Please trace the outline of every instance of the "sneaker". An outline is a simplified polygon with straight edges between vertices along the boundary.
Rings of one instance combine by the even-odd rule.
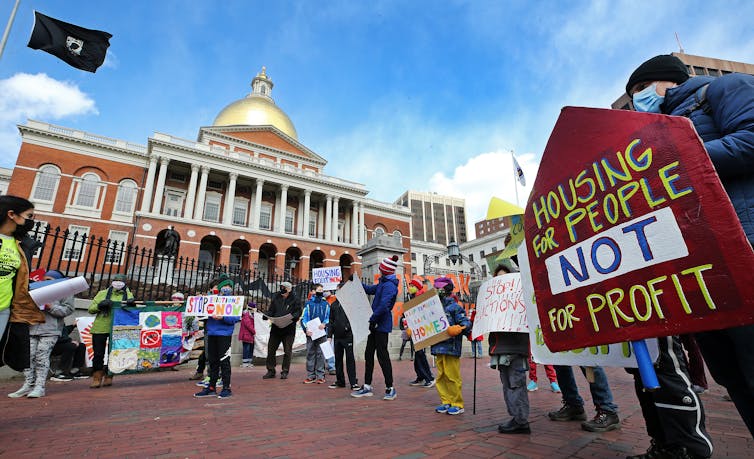
[[[25,383],[21,388],[14,392],[7,395],[10,398],[20,398],[25,396],[31,392],[33,388]]]
[[[531,392],[538,390],[538,387],[537,382],[533,381],[529,381],[529,382],[527,385],[527,389],[530,393]]]
[[[328,375],[336,375],[336,371],[335,369],[331,369],[328,371]]]
[[[281,379],[283,380],[288,379],[288,372],[282,372],[280,378]],[[273,376],[271,377],[274,377],[274,373]]]
[[[551,382],[550,384],[552,392],[557,393],[561,393],[561,390],[558,383],[556,382]]]
[[[434,379],[432,380],[431,380],[422,384],[422,387],[427,388],[431,388],[435,386],[436,382]]]
[[[324,384],[326,382],[325,378],[318,378],[316,381],[317,384]]]
[[[650,442],[650,446],[646,452],[642,454],[634,455],[627,456],[627,459],[659,459],[663,457],[663,449],[655,443],[655,441],[651,439]]]
[[[342,384],[335,382],[328,386],[328,388],[333,389],[342,388],[346,387],[344,382],[343,384]],[[358,389],[358,386],[357,387]]]
[[[587,418],[583,406],[576,407],[564,403],[560,410],[549,412],[548,415],[549,419],[555,421],[586,421]]]
[[[450,415],[457,415],[462,414],[464,413],[464,409],[465,408],[452,406],[447,409],[447,414]]]
[[[510,421],[504,424],[498,425],[498,432],[504,434],[530,434],[531,430],[529,424],[529,423],[524,424],[520,424],[516,423],[512,418]]]
[[[241,364],[241,368],[249,368],[251,367],[251,363],[246,362]]]
[[[591,432],[605,432],[614,430],[620,427],[620,421],[617,413],[609,413],[602,411],[598,411],[593,420],[584,422],[581,425],[583,430]]]
[[[232,392],[230,388],[223,388],[218,397],[219,398],[221,399],[228,398],[232,397]]]
[[[203,373],[199,373],[197,372],[190,377],[189,380],[203,380],[204,378]]]
[[[72,381],[74,378],[73,376],[65,374],[59,374],[61,375],[54,376],[50,378],[51,381],[64,382]]]
[[[35,387],[27,396],[27,398],[40,398],[45,396],[45,389],[42,387]]]
[[[357,385],[359,384],[352,384],[351,386],[351,390],[356,390],[360,389],[361,386]]]
[[[385,394],[383,398],[383,400],[393,400],[396,398],[397,394],[396,389],[392,387],[387,389],[386,388]]]
[[[412,386],[423,386],[425,383],[426,382],[422,379],[417,378],[409,383]]]
[[[369,397],[373,396],[373,392],[371,386],[365,385],[358,390],[349,394],[353,397],[359,398],[362,397]]]
[[[313,378],[308,378],[303,381],[304,384],[312,384],[317,382],[317,380]]]
[[[436,407],[435,410],[436,413],[447,413],[449,408],[452,407],[448,404],[443,404]]]
[[[275,372],[268,371],[268,372],[263,375],[263,379],[272,379],[276,377]]]
[[[697,385],[692,385],[692,390],[697,394],[703,394],[708,391],[704,387]]]
[[[87,375],[80,372],[73,374],[73,378],[76,380],[84,379],[88,379],[90,376]]]
[[[217,396],[217,394],[215,390],[208,387],[205,387],[202,391],[195,393],[194,396],[196,398],[206,397],[213,396]]]

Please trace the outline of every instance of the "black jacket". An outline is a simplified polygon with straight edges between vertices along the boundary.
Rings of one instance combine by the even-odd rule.
[[[347,339],[352,340],[353,336],[349,320],[343,309],[342,305],[337,300],[330,305],[330,318],[327,331],[329,337],[333,337],[336,339]]]
[[[293,291],[285,298],[277,291],[272,297],[270,305],[266,314],[269,317],[280,317],[290,313],[292,317],[293,322],[284,328],[279,328],[274,325],[271,326],[271,332],[286,334],[295,334],[296,328],[296,324],[300,319],[302,312],[302,307]]]

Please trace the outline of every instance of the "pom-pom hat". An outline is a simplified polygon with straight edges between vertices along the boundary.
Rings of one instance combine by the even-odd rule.
[[[393,255],[392,257],[386,258],[383,259],[379,266],[379,270],[383,275],[387,275],[394,274],[397,268],[399,259],[397,255]]]

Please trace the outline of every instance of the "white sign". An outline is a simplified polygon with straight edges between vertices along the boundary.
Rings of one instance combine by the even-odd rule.
[[[406,320],[408,328],[411,329],[411,337],[414,343],[415,349],[422,349],[428,346],[435,344],[448,338],[447,330],[450,325],[446,316],[442,302],[435,290],[431,290],[419,296],[404,304],[404,316]]]
[[[325,291],[326,290],[335,290],[342,280],[342,274],[340,266],[316,268],[312,269],[312,278],[311,280],[313,284],[322,284]]]
[[[321,328],[322,323],[318,316],[314,318],[305,324],[307,332],[311,333],[310,339],[311,338],[313,342],[327,334],[324,328]]]
[[[485,282],[480,286],[476,302],[476,313],[472,331],[472,339],[490,332],[529,332],[526,316],[526,306],[522,298],[522,290],[521,275],[516,272],[495,277]]]
[[[616,343],[553,353],[544,342],[539,318],[536,307],[536,302],[530,270],[526,245],[522,243],[518,252],[518,260],[521,270],[522,292],[523,301],[526,305],[526,311],[529,328],[532,358],[538,364],[577,366],[594,366],[636,368],[637,364],[633,351],[629,343]],[[658,345],[656,339],[647,339],[646,343],[652,360],[656,361],[659,355]]]
[[[263,319],[264,315],[260,312],[254,312],[255,329],[256,333],[254,339],[254,356],[259,357],[266,358],[268,350],[268,345],[270,333],[270,321]],[[296,332],[293,347],[293,353],[306,348],[306,336],[301,327],[295,327]],[[280,356],[284,354],[282,343],[276,351],[276,355]]]
[[[336,292],[336,296],[349,320],[353,336],[353,345],[357,345],[366,339],[369,333],[369,318],[371,317],[372,311],[368,298],[359,279],[356,277],[354,281],[349,281]]]

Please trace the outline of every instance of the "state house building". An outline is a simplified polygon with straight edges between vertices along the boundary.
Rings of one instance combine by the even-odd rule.
[[[388,234],[408,250],[410,210],[403,206],[368,199],[364,185],[322,173],[327,161],[299,141],[293,123],[271,98],[272,83],[264,68],[252,81],[252,93],[222,109],[211,127],[200,127],[196,142],[156,132],[145,146],[31,120],[19,127],[22,143],[7,193],[29,198],[35,205],[36,220],[81,234],[86,233],[148,249],[158,248],[164,233],[171,224],[181,237],[178,256],[218,265],[258,271],[269,275],[284,274],[306,279],[313,267],[360,265],[358,251],[369,238]],[[60,253],[64,260],[79,256],[82,251],[63,246]]]

